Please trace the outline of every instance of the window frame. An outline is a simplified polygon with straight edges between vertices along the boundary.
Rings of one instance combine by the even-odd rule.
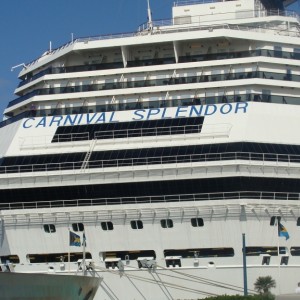
[[[43,224],[44,231],[47,233],[55,233],[56,231],[56,226],[53,224]]]
[[[72,227],[73,231],[78,232],[83,232],[84,230],[84,224],[82,223],[72,223]]]

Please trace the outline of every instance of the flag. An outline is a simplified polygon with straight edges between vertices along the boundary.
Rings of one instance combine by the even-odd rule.
[[[70,232],[70,236],[69,234],[70,242],[70,246],[76,246],[80,247],[81,245],[80,236],[75,233],[71,231]]]
[[[289,238],[289,234],[286,228],[278,221],[278,236],[281,237],[285,237],[287,241]]]

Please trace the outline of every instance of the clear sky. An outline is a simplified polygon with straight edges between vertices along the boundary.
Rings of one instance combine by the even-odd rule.
[[[130,32],[135,31],[139,25],[147,21],[147,0],[0,0],[0,34],[1,38],[0,43],[0,120],[3,111],[9,101],[15,98],[13,92],[18,83],[17,77],[20,69],[11,72],[11,68],[21,63],[27,63],[38,57],[43,53],[49,49],[50,40],[52,44],[52,48],[56,48],[71,40],[71,35],[73,32],[74,38],[113,33]],[[174,0],[150,0],[151,4],[153,20],[171,18],[171,9]],[[290,9],[299,11],[299,4],[295,4]]]
[[[71,40],[71,35],[73,32],[74,38],[92,36],[104,34],[130,32],[136,31],[139,25],[147,21],[147,0],[0,0],[0,112],[0,120],[2,120],[2,113],[8,102],[16,98],[13,94],[15,88],[19,82],[17,78],[20,68],[16,69],[11,73],[11,68],[21,63],[27,63],[33,60],[49,49],[50,40],[52,44],[52,48],[56,48]],[[171,18],[171,9],[174,0],[150,0],[153,19],[166,19]]]

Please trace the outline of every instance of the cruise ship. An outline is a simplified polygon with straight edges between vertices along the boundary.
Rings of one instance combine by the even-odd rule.
[[[214,295],[254,293],[254,284],[259,276],[270,276],[277,281],[273,294],[292,294],[299,282],[300,260],[300,118],[300,18],[287,8],[294,0],[235,0],[229,1],[175,0],[170,20],[154,21],[148,5],[148,21],[132,33],[104,35],[75,39],[56,49],[49,50],[33,61],[25,64],[19,74],[19,84],[15,90],[15,97],[8,103],[0,127],[0,259],[3,264],[13,264],[16,272],[31,273],[74,274],[79,270],[85,274],[102,278],[95,300],[144,300],[199,299]],[[72,231],[85,246],[70,246],[69,235]]]

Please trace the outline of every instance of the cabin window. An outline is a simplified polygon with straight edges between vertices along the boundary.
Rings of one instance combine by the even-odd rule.
[[[20,263],[20,260],[18,256],[16,255],[9,255],[5,256],[0,256],[0,259],[1,263],[5,264],[8,263]]]
[[[282,56],[282,47],[280,46],[274,46],[274,57],[281,58]]]
[[[297,226],[300,226],[300,218],[298,216],[297,221]]]
[[[181,261],[180,257],[168,257],[164,258],[166,259],[166,267],[181,267]]]
[[[103,258],[105,262],[106,268],[114,268],[118,267],[118,263],[125,260],[126,264],[130,264],[133,261],[137,261],[139,269],[145,267],[145,262],[153,263],[155,261],[156,257],[155,251],[151,250],[133,250],[131,251],[122,251],[104,252],[103,254]]]
[[[262,260],[262,265],[269,265],[270,263],[271,257],[269,256],[264,256]]]
[[[280,264],[283,265],[288,265],[289,257],[290,256],[284,256],[280,258],[282,259],[281,260]]]
[[[194,227],[202,227],[204,226],[204,222],[202,218],[192,218],[191,221],[191,225]]]
[[[292,73],[291,69],[287,69],[286,71],[286,75],[284,76],[284,80],[286,80],[291,81],[292,79]]]
[[[72,226],[73,231],[77,232],[81,231],[80,232],[84,231],[84,224],[82,223],[73,223]]]
[[[144,258],[150,258],[155,259],[156,257],[155,251],[151,250],[133,250],[131,251],[121,251],[105,252],[104,251],[103,256],[106,261],[117,259],[118,260],[136,260]]]
[[[270,220],[270,226],[277,226],[280,221],[281,221],[281,217],[279,216],[272,216]]]
[[[114,229],[113,223],[109,221],[107,222],[101,222],[101,226],[104,231],[109,231]]]
[[[300,256],[300,247],[297,247],[295,246],[290,248],[290,252],[292,256]]]
[[[295,59],[299,60],[300,58],[300,48],[294,48],[294,59]]]
[[[55,233],[56,231],[55,225],[53,224],[44,224],[43,227],[44,227],[44,231],[47,233]]]
[[[70,256],[70,262],[76,262],[80,259],[83,259],[83,253],[81,252],[72,252],[70,253],[57,253],[37,254],[28,254],[27,256],[27,260],[31,263],[48,263],[63,262],[67,262]],[[92,259],[91,253],[87,252],[85,254],[86,259]]]
[[[263,89],[262,92],[262,102],[271,102],[271,92],[272,91],[268,90]]]
[[[234,249],[232,248],[191,248],[189,249],[170,249],[164,250],[164,256],[166,259],[170,257],[179,257],[183,259],[184,258],[191,258],[212,257],[233,257],[234,255]]]
[[[209,92],[208,91],[205,95],[205,104],[212,104],[216,103],[216,97],[215,93]]]
[[[173,227],[173,223],[172,219],[163,219],[159,222],[161,222],[161,227],[164,228],[171,228]]]
[[[267,247],[257,246],[253,246],[251,247],[246,247],[246,255],[249,256],[270,255],[268,256],[278,256],[278,247]],[[286,254],[287,251],[285,247],[279,247],[279,250],[280,254]]]
[[[143,222],[140,220],[133,220],[129,223],[131,224],[131,228],[134,229],[143,229]]]

